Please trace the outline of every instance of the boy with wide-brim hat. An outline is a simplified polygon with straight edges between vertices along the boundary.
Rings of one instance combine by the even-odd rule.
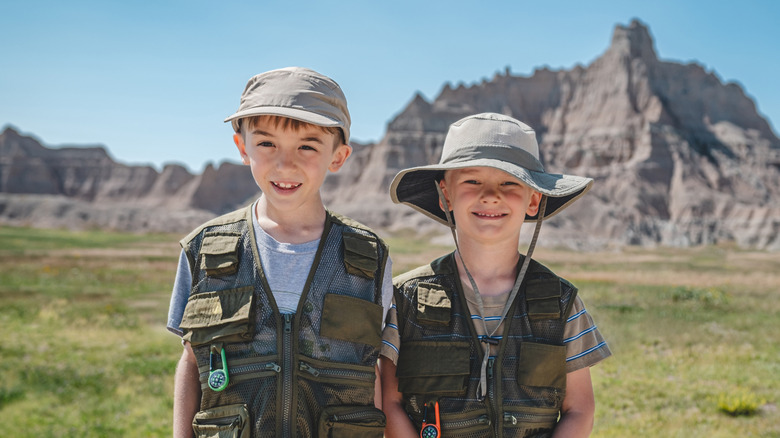
[[[383,390],[383,408],[388,418],[387,437],[419,435],[422,425],[439,424],[442,436],[587,436],[592,428],[594,404],[589,367],[612,354],[577,295],[577,288],[531,259],[541,224],[586,193],[594,182],[589,178],[548,173],[541,164],[534,130],[523,123],[505,115],[486,113],[467,117],[450,125],[439,164],[401,170],[391,184],[391,198],[397,203],[404,203],[452,229],[457,251],[395,278],[394,310],[388,316],[380,359]],[[529,249],[525,257],[517,251],[522,223],[537,222]]]

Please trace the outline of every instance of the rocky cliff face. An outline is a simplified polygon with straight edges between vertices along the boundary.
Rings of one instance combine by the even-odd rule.
[[[165,231],[184,232],[197,222],[227,211],[258,195],[258,190],[247,168],[238,164],[224,163],[217,168],[209,164],[201,175],[193,175],[180,165],[167,165],[160,173],[150,166],[129,166],[116,163],[102,147],[70,147],[55,149],[46,148],[32,138],[19,135],[15,130],[8,128],[0,135],[0,220],[7,223],[76,228],[101,227],[140,231]]]
[[[589,66],[558,71],[538,70],[528,78],[498,73],[492,80],[469,86],[445,86],[432,103],[417,95],[389,125],[385,138],[372,149],[366,169],[345,197],[334,200],[340,210],[388,226],[419,227],[431,222],[415,212],[377,208],[361,213],[361,205],[388,203],[376,190],[388,187],[393,175],[403,167],[437,162],[448,125],[466,115],[488,111],[508,114],[535,127],[547,170],[595,177],[596,187],[587,195],[542,229],[542,244],[580,245],[639,244],[690,245],[732,241],[751,247],[780,249],[780,141],[738,84],[723,84],[716,75],[695,64],[684,65],[658,60],[647,28],[636,20],[628,26],[616,26],[610,48]]]
[[[732,241],[755,248],[780,249],[780,141],[738,84],[723,84],[717,76],[696,64],[680,64],[658,60],[648,29],[637,20],[626,26],[616,26],[609,49],[589,65],[561,71],[537,70],[530,76],[514,76],[507,72],[475,85],[446,85],[431,103],[418,94],[388,125],[385,137],[376,145],[358,146],[346,167],[326,180],[323,192],[327,205],[375,227],[443,231],[441,226],[406,207],[391,204],[387,191],[392,178],[401,168],[437,162],[449,124],[467,115],[488,111],[508,114],[535,127],[545,165],[549,171],[591,176],[597,180],[593,191],[543,227],[541,244],[576,246],[636,244],[690,245]],[[193,176],[179,166],[168,166],[159,174],[151,168],[122,166],[113,162],[101,148],[57,150],[69,158],[51,159],[52,150],[7,130],[0,139],[0,216],[8,217],[10,193],[47,194],[96,206],[111,203],[158,208],[174,206],[181,212],[220,212],[242,203],[257,193],[246,167],[225,164]]]

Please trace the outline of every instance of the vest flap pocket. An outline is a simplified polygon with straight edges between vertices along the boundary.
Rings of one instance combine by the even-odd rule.
[[[252,312],[254,289],[251,285],[239,288],[210,292],[205,292],[191,295],[185,308],[180,327],[187,332],[183,338],[195,345],[199,345],[217,340],[230,341],[246,340],[252,337],[250,316]]]
[[[386,424],[386,418],[384,413],[373,406],[330,406],[324,408],[320,416],[318,428],[319,430],[318,436],[324,438],[360,438],[364,437],[373,438],[382,438]]]
[[[546,387],[565,388],[566,378],[565,364],[566,362],[566,347],[555,345],[527,342],[523,342],[520,347],[518,360],[517,379],[520,384],[529,386]]]
[[[201,257],[201,269],[205,270],[208,276],[221,276],[233,274],[238,270],[238,256],[237,251],[239,240],[241,235],[237,233],[215,232],[207,232],[204,236],[200,251]]]
[[[419,322],[440,325],[449,325],[451,312],[451,302],[446,290],[441,285],[425,283],[420,283],[417,287],[417,318]]]
[[[470,347],[468,342],[430,341],[409,341],[401,344],[396,373],[399,380],[399,390],[404,393],[419,394],[435,393],[442,395],[457,395],[465,393],[467,380],[469,375]]]
[[[377,269],[379,256],[378,251],[378,244],[375,239],[355,233],[344,233],[342,237],[344,245],[344,257],[345,267],[348,273],[370,279],[374,279],[374,273]]]
[[[546,279],[537,279],[529,280],[526,287],[526,297],[528,308],[528,314],[530,319],[556,319],[561,317],[560,301],[561,293],[561,287],[559,278],[550,278]]]
[[[320,334],[326,337],[376,346],[381,344],[381,330],[383,309],[380,305],[358,298],[333,293],[325,295],[321,320]]]
[[[231,405],[218,407],[198,412],[193,419],[193,430],[197,438],[250,438],[250,428],[249,413],[246,406],[242,404]]]

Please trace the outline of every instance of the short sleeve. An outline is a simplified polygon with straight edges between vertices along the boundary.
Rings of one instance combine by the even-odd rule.
[[[585,307],[584,302],[577,296],[574,302],[564,330],[564,344],[566,348],[566,373],[591,366],[610,356],[611,352],[605,340]]]
[[[382,343],[380,351],[380,354],[390,359],[393,363],[397,365],[398,355],[399,355],[400,337],[398,330],[398,320],[397,309],[394,296],[393,296],[390,308],[387,313],[386,321],[382,334]]]
[[[192,277],[188,260],[183,249],[180,256],[170,301],[167,325],[167,329],[178,336],[183,336],[184,332],[179,327],[190,294],[192,283]]]

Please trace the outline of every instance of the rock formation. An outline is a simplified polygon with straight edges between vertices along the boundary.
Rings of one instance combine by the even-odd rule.
[[[387,191],[392,177],[402,168],[436,162],[449,124],[467,115],[490,111],[511,115],[535,128],[547,170],[589,176],[597,180],[592,192],[543,227],[541,244],[585,247],[628,244],[681,246],[733,241],[745,247],[780,250],[780,141],[738,84],[724,83],[697,63],[683,64],[658,60],[648,28],[634,20],[629,26],[616,26],[609,49],[589,65],[556,71],[541,69],[528,76],[513,76],[507,71],[475,85],[446,85],[431,103],[419,94],[388,125],[384,138],[377,145],[355,146],[355,153],[342,171],[327,178],[323,194],[328,206],[378,228],[412,228],[422,231],[444,231],[439,225],[406,207],[391,204]],[[69,148],[53,151],[7,129],[0,138],[0,218],[9,221],[9,211],[31,223],[38,222],[31,199],[44,195],[80,202],[82,215],[90,216],[90,206],[115,204],[158,212],[148,218],[148,229],[154,229],[173,205],[179,215],[194,211],[193,221],[208,213],[219,213],[245,202],[257,193],[247,168],[226,163],[217,168],[209,167],[200,175],[192,175],[180,166],[167,166],[160,174],[151,168],[119,165],[100,148]],[[132,221],[102,220],[112,226],[134,228]],[[183,226],[187,221],[181,218],[167,222]],[[17,199],[24,193],[27,205]]]
[[[224,212],[257,196],[258,190],[247,168],[241,165],[225,162],[217,168],[210,164],[200,175],[194,175],[180,165],[169,164],[160,172],[149,166],[129,166],[116,163],[102,147],[67,147],[56,149],[46,148],[33,138],[19,135],[14,129],[6,128],[0,135],[0,220],[5,223],[39,226],[78,228],[107,228],[138,231],[164,231],[183,232],[205,219]]]
[[[694,63],[685,65],[658,60],[647,27],[635,20],[628,27],[616,26],[609,50],[588,66],[559,71],[537,70],[529,78],[497,73],[492,80],[469,86],[445,86],[431,103],[418,94],[390,124],[382,141],[372,149],[366,169],[350,187],[349,196],[334,201],[339,210],[387,226],[419,226],[433,222],[413,212],[378,208],[385,199],[375,193],[377,188],[388,187],[393,175],[403,167],[436,162],[449,124],[469,114],[490,111],[511,115],[535,127],[546,168],[550,171],[590,176],[597,179],[593,191],[542,228],[543,243],[570,246],[624,244],[694,245],[730,241],[749,247],[780,249],[780,141],[738,84],[723,84],[715,74]],[[361,205],[378,205],[369,212],[361,212]]]

